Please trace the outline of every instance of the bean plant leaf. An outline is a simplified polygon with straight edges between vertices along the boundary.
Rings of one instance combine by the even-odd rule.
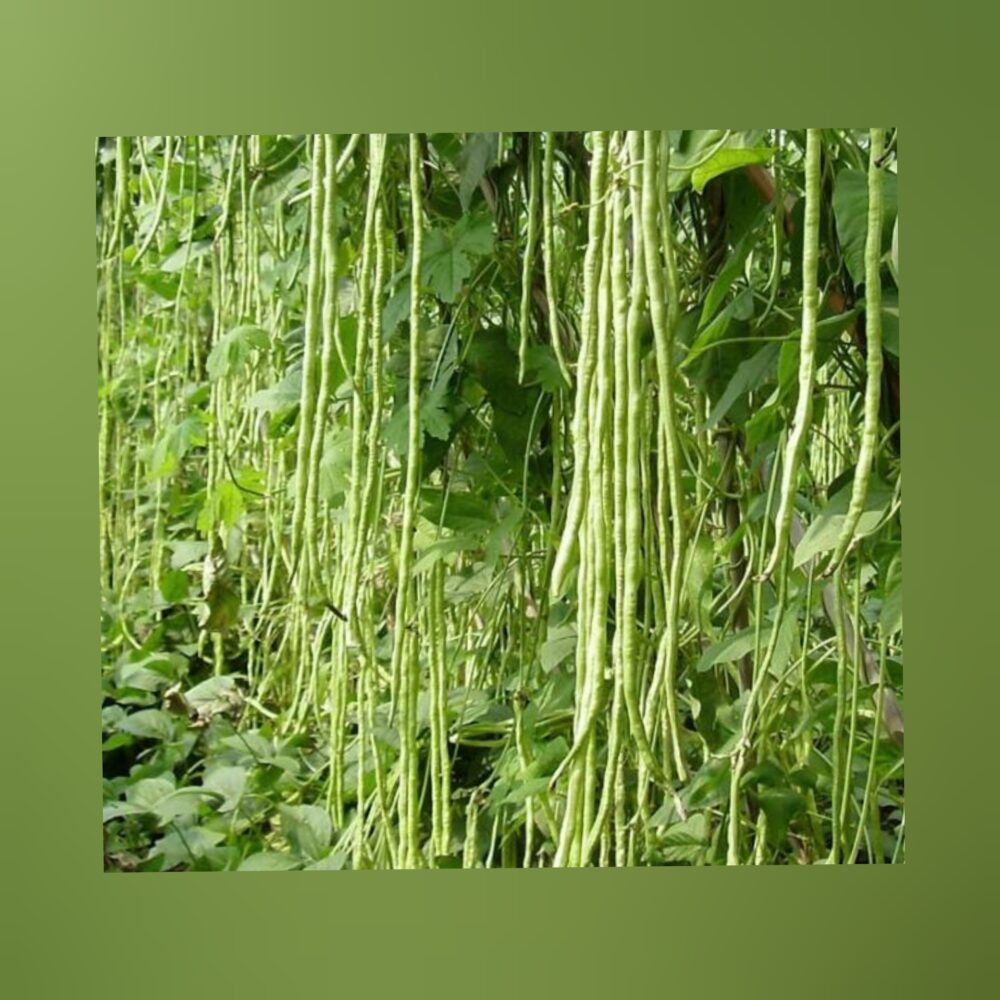
[[[302,372],[299,366],[285,375],[275,384],[265,389],[260,390],[250,397],[246,404],[250,407],[268,413],[277,413],[299,403],[301,396]]]
[[[771,343],[764,346],[750,358],[740,364],[701,429],[711,430],[727,415],[732,407],[741,396],[758,388],[767,378],[776,365],[780,349],[778,344]]]
[[[182,460],[192,448],[206,446],[207,438],[205,420],[199,413],[187,417],[170,427],[160,438],[153,451],[151,463],[151,477],[155,479],[170,475],[176,470]]]
[[[317,861],[324,855],[332,837],[332,824],[328,812],[319,806],[311,805],[280,806],[283,835],[293,850],[300,855]]]
[[[424,245],[423,268],[423,281],[444,301],[450,303],[454,302],[472,270],[472,259],[490,252],[493,246],[493,227],[489,217],[481,215],[465,215],[450,229],[435,228],[428,233]]]
[[[251,325],[242,325],[225,334],[213,347],[206,362],[206,370],[210,378],[214,380],[227,376],[233,376],[243,370],[251,361],[255,352],[267,349],[270,342],[270,336],[267,331],[260,327]]]
[[[834,548],[836,544],[848,510],[852,488],[849,483],[833,497],[812,522],[796,547],[793,560],[794,567],[799,567],[820,553]],[[864,537],[876,529],[884,516],[887,507],[892,498],[892,490],[874,476],[870,483],[863,512],[855,530],[855,537]]]
[[[850,275],[856,284],[862,284],[865,280],[865,250],[868,220],[868,180],[866,172],[855,169],[843,169],[838,173],[835,181],[832,202],[838,237]],[[883,214],[882,247],[891,240],[897,212],[897,178],[893,173],[883,172]]]
[[[482,178],[496,160],[498,135],[494,132],[471,133],[463,145],[458,164],[460,177],[459,196],[463,212],[468,210],[472,197]]]
[[[714,178],[723,174],[746,166],[768,162],[773,156],[776,150],[772,147],[753,147],[751,148],[724,148],[717,151],[709,159],[695,167],[691,176],[691,183],[695,191],[701,193],[708,182]]]
[[[301,862],[285,853],[272,851],[261,851],[245,858],[240,864],[237,870],[250,872],[273,871],[284,871],[293,870],[301,866]]]
[[[667,828],[662,840],[661,852],[665,860],[680,863],[695,863],[701,859],[709,845],[708,836],[708,823],[703,813],[694,813],[686,819]]]

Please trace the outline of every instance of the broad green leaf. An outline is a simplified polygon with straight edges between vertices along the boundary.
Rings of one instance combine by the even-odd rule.
[[[332,834],[331,818],[325,809],[314,805],[303,805],[291,806],[283,805],[279,807],[282,824],[282,832],[289,844],[296,853],[314,860],[321,859],[329,845]]]
[[[670,825],[663,836],[661,853],[666,861],[695,863],[700,860],[709,844],[709,832],[708,823],[703,813],[694,813],[682,822]]]
[[[503,800],[504,804],[519,805],[527,799],[545,791],[550,783],[549,777],[528,778],[514,787]]]
[[[200,415],[193,415],[183,419],[177,424],[170,427],[159,439],[153,451],[151,462],[151,478],[156,479],[173,473],[181,461],[191,448],[205,446],[207,442],[207,435],[204,418]]]
[[[882,322],[882,338],[883,348],[898,358],[900,354],[899,307],[898,291],[893,289],[883,289],[881,314]]]
[[[479,548],[481,544],[481,539],[461,534],[457,534],[451,537],[438,540],[423,549],[413,568],[414,574],[420,574],[431,568],[439,560],[452,553]]]
[[[550,672],[574,653],[577,641],[577,633],[576,624],[562,626],[549,630],[547,641],[541,646],[540,657],[541,665],[546,672]]]
[[[701,193],[708,182],[714,178],[730,171],[754,164],[767,163],[773,156],[776,150],[772,147],[754,147],[752,148],[723,148],[714,153],[707,161],[695,167],[690,178],[695,191]]]
[[[167,543],[172,551],[170,563],[173,569],[182,569],[191,564],[200,561],[207,554],[209,546],[207,542],[200,540],[175,540]]]
[[[305,866],[304,870],[338,871],[343,869],[347,863],[349,857],[344,852],[334,850],[319,860]]]
[[[498,142],[498,135],[494,132],[472,133],[466,140],[459,158],[458,165],[460,177],[459,196],[463,211],[467,211],[474,193],[484,175],[496,161]]]
[[[327,432],[320,464],[319,492],[321,497],[336,507],[348,488],[351,463],[351,436],[350,429],[346,427],[337,427]]]
[[[190,244],[184,243],[159,265],[160,270],[167,273],[180,272],[188,259],[188,266],[209,251],[212,245],[211,241],[199,240]]]
[[[248,856],[240,864],[237,871],[285,871],[297,869],[301,862],[284,853],[271,851],[263,851]]]
[[[885,593],[880,614],[882,631],[888,636],[892,635],[902,627],[902,564],[901,557],[898,552],[892,560],[886,573]]]
[[[247,402],[247,406],[268,413],[276,413],[299,403],[301,396],[302,374],[301,368],[295,368],[287,374],[273,386],[256,392]]]
[[[837,175],[834,185],[832,201],[837,233],[847,267],[856,285],[865,282],[865,266],[864,259],[868,220],[868,180],[866,172],[854,169],[843,169]],[[897,212],[897,180],[896,175],[883,171],[883,218],[882,247],[890,240]]]
[[[202,789],[191,787],[184,787],[176,790],[165,796],[152,805],[151,810],[156,816],[161,826],[182,818],[196,815],[202,799],[208,797]]]
[[[240,593],[223,577],[219,577],[214,582],[206,596],[208,612],[202,624],[207,631],[225,632],[234,626],[238,618],[241,605]]]
[[[798,630],[798,620],[799,604],[795,602],[785,610],[780,624],[769,666],[769,671],[779,678],[785,671],[795,649]]]
[[[159,709],[151,708],[134,712],[128,715],[119,722],[118,729],[138,737],[166,741],[172,739],[174,727],[172,718],[165,712]]]
[[[161,837],[149,852],[151,857],[162,855],[164,859],[163,868],[168,869],[180,866],[190,866],[192,861],[205,857],[209,850],[219,843],[225,836],[223,832],[205,829],[204,827],[193,826],[185,829],[182,835],[174,830]]]
[[[215,769],[208,773],[203,781],[203,786],[206,790],[217,793],[222,796],[223,801],[217,808],[220,813],[230,812],[237,808],[246,786],[248,773],[245,768],[238,766],[223,766]]]
[[[207,536],[217,527],[221,526],[227,530],[235,526],[244,511],[243,492],[230,479],[222,479],[216,485],[205,501],[196,523],[198,530]]]
[[[778,344],[770,343],[760,349],[751,357],[739,365],[711,412],[702,429],[713,429],[726,416],[733,405],[741,396],[756,389],[767,380],[776,364],[780,349]]]
[[[472,270],[471,259],[491,251],[493,246],[493,230],[491,218],[484,216],[466,216],[449,230],[433,229],[425,238],[422,275],[424,283],[445,302],[454,302]]]
[[[386,304],[382,314],[382,332],[384,337],[391,337],[399,323],[409,314],[411,295],[410,285],[408,281],[404,281],[399,289],[394,293]]]
[[[755,646],[755,632],[753,628],[748,628],[727,636],[704,651],[695,669],[699,672],[707,670],[719,663],[734,662],[754,650]],[[761,640],[762,648],[766,645],[770,631],[770,625],[761,628]]]
[[[243,325],[222,336],[212,349],[206,363],[206,371],[212,380],[237,374],[245,368],[252,359],[254,351],[265,350],[271,341],[267,331],[260,327],[252,325]]]
[[[528,385],[537,384],[548,393],[555,393],[566,385],[554,351],[549,345],[536,345],[528,348],[526,355],[526,373]]]
[[[699,320],[699,329],[704,329],[706,325],[713,317],[736,280],[744,271],[746,259],[757,237],[756,227],[767,217],[763,210],[758,216],[756,221],[731,252],[726,262],[706,294]]]
[[[690,181],[693,170],[699,162],[705,160],[714,145],[718,144],[725,136],[724,130],[718,129],[709,130],[683,130],[669,133],[669,139],[672,151],[669,166],[669,190],[673,192],[682,190]]]
[[[497,514],[495,506],[484,499],[469,492],[449,491],[446,499],[441,490],[429,487],[421,490],[420,497],[421,505],[420,514],[435,525],[440,524],[451,530],[470,534],[488,531],[497,525]]]
[[[172,569],[161,577],[159,586],[161,595],[166,603],[171,604],[179,603],[187,598],[190,584],[190,579],[187,573],[182,570]]]
[[[797,568],[818,554],[834,548],[836,544],[847,513],[853,485],[848,484],[834,496],[813,520],[795,550],[793,564]],[[870,481],[864,509],[855,531],[855,537],[865,537],[877,528],[892,497],[892,490],[873,475]]]
[[[201,714],[216,714],[225,710],[239,702],[240,696],[235,677],[229,673],[212,677],[185,691],[185,697],[189,705]]]
[[[420,412],[420,419],[423,431],[432,437],[444,441],[449,440],[451,429],[451,417],[446,406],[448,391],[448,377],[441,377],[435,386],[423,393]]]
[[[759,803],[767,818],[767,830],[768,840],[776,844],[782,843],[785,839],[790,822],[806,809],[806,799],[802,794],[791,789],[769,788],[759,792],[757,796]]]
[[[142,779],[126,790],[126,801],[135,808],[153,813],[156,804],[174,792],[175,785],[172,774],[170,777],[158,777]]]
[[[751,288],[745,288],[712,319],[705,328],[701,330],[683,361],[680,367],[685,368],[691,364],[707,350],[724,338],[731,322],[748,304],[752,304],[752,292]]]

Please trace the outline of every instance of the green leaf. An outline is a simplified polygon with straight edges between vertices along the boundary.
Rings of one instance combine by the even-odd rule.
[[[795,550],[793,564],[796,568],[807,562],[817,554],[834,548],[838,540],[849,506],[853,484],[847,484],[832,498],[811,523]],[[870,481],[864,509],[855,531],[855,537],[865,537],[877,528],[892,497],[892,490],[873,475]]]
[[[472,270],[471,258],[491,252],[493,245],[493,228],[491,219],[487,216],[472,216],[466,215],[450,230],[434,229],[428,234],[424,243],[423,278],[425,284],[445,302],[454,302]]]
[[[175,791],[175,785],[172,774],[168,777],[156,777],[142,779],[126,790],[126,800],[132,806],[142,811],[153,812],[157,804]]]
[[[299,403],[301,395],[302,377],[301,368],[295,368],[274,385],[255,393],[247,402],[247,406],[268,413],[277,413]]]
[[[709,832],[708,823],[703,813],[694,813],[683,821],[668,827],[663,837],[661,852],[666,861],[695,863],[701,860],[709,844]]]
[[[402,319],[408,315],[410,307],[411,293],[409,282],[404,282],[400,288],[395,292],[386,304],[382,314],[382,330],[384,338],[391,336]]]
[[[451,537],[440,539],[423,549],[413,568],[414,574],[419,574],[431,568],[435,563],[449,554],[456,552],[479,548],[482,541],[478,538],[461,534],[457,534]]]
[[[243,494],[235,484],[227,478],[219,481],[206,499],[196,523],[197,529],[207,536],[219,525],[228,530],[234,527],[244,511]]]
[[[300,862],[285,853],[270,851],[263,851],[248,856],[239,864],[238,871],[286,871],[295,869],[300,866]]]
[[[767,830],[768,840],[776,845],[782,843],[785,839],[790,822],[806,809],[806,799],[802,794],[790,789],[770,788],[758,792],[757,798],[767,818]]]
[[[772,147],[754,147],[752,148],[724,148],[717,151],[707,161],[694,168],[691,177],[692,186],[696,192],[701,193],[708,182],[714,178],[730,171],[750,165],[768,162],[773,156],[776,150]]]
[[[166,603],[175,604],[184,601],[188,596],[190,581],[188,574],[182,570],[172,569],[161,577],[159,586],[161,595]]]
[[[706,294],[699,321],[699,329],[703,329],[716,312],[736,280],[744,271],[745,262],[756,239],[756,227],[766,216],[762,211],[748,231],[731,252],[726,262]]]
[[[321,859],[313,863],[306,865],[304,870],[338,871],[343,869],[347,863],[348,857],[343,851],[333,851]]]
[[[547,641],[541,646],[540,657],[541,665],[546,672],[550,672],[575,652],[577,640],[577,632],[575,624],[562,626],[549,630]]]
[[[731,322],[735,317],[737,312],[741,311],[748,303],[752,303],[752,292],[751,288],[745,288],[699,333],[680,367],[685,368],[717,342],[724,338]]]
[[[134,712],[124,717],[118,724],[118,729],[141,738],[169,741],[173,735],[174,726],[171,716],[159,709],[152,708]]]
[[[267,331],[260,327],[252,325],[243,325],[222,336],[212,349],[207,360],[206,369],[210,379],[215,380],[223,377],[237,374],[249,364],[255,350],[265,350],[271,341]]]
[[[206,597],[208,612],[202,624],[207,631],[224,632],[233,627],[238,619],[241,603],[240,593],[228,583],[223,576],[214,581]]]
[[[204,419],[201,415],[191,415],[173,426],[159,439],[153,451],[151,462],[151,478],[156,479],[173,473],[181,461],[191,448],[205,446],[208,441]]]
[[[897,552],[890,563],[886,575],[885,592],[880,614],[882,630],[886,636],[892,635],[902,627],[902,570],[901,555]]]
[[[204,558],[208,551],[209,547],[207,542],[199,540],[179,540],[167,542],[172,551],[170,563],[173,569],[181,569]]]
[[[779,355],[779,344],[769,342],[751,357],[739,365],[703,426],[698,430],[711,430],[726,416],[733,405],[741,396],[756,389],[767,379],[775,365]]]
[[[868,179],[865,170],[845,169],[838,173],[835,181],[832,202],[838,238],[844,255],[844,259],[855,284],[863,284],[865,280],[865,247],[867,236],[868,214]],[[890,240],[897,213],[897,175],[883,171],[883,219],[882,248]]]
[[[898,358],[900,354],[899,311],[899,304],[898,291],[893,289],[883,289],[881,314],[882,322],[882,338],[883,348]]]
[[[222,674],[208,679],[194,686],[185,692],[185,698],[190,706],[202,715],[217,714],[239,703],[240,697],[235,676],[228,674]]]
[[[190,244],[184,243],[168,257],[158,265],[162,272],[171,273],[180,272],[184,266],[187,259],[189,265],[209,251],[212,245],[211,241],[201,240]]]
[[[796,602],[786,609],[781,621],[769,665],[769,671],[778,678],[784,673],[794,650],[798,631],[798,618],[799,606]]]
[[[320,464],[319,492],[321,497],[336,507],[348,489],[351,463],[351,437],[350,428],[338,427],[327,432]]]
[[[699,161],[703,160],[714,145],[720,142],[725,134],[724,130],[718,129],[708,130],[684,130],[670,133],[670,142],[672,150],[669,166],[669,190],[673,192],[681,190],[689,183],[693,170]]]
[[[547,776],[537,778],[530,778],[514,786],[508,795],[501,801],[505,804],[519,805],[527,799],[545,791],[551,781]]]
[[[538,384],[545,392],[554,393],[566,385],[554,351],[549,345],[536,345],[527,349],[526,356],[526,367],[527,385]]]
[[[747,628],[724,638],[706,649],[699,660],[696,668],[698,672],[706,671],[718,663],[733,662],[753,651],[755,647],[755,632],[753,628]],[[771,627],[761,627],[761,642],[763,647],[766,643]]]
[[[178,789],[158,800],[151,808],[161,825],[183,818],[197,814],[201,800],[205,793],[202,789],[191,787],[187,787]]]
[[[216,768],[207,774],[203,781],[203,786],[206,790],[218,793],[224,799],[217,809],[221,813],[230,812],[237,808],[244,792],[247,781],[248,773],[245,768],[238,766],[225,766]]]
[[[448,377],[441,377],[435,385],[424,393],[421,403],[420,418],[423,430],[429,435],[439,440],[445,441],[449,440],[451,429],[451,416],[447,408],[446,403],[448,392]]]
[[[329,846],[332,834],[332,821],[325,809],[312,805],[303,805],[293,806],[281,805],[279,809],[282,822],[282,832],[289,844],[296,853],[314,860],[320,860]]]
[[[205,857],[208,852],[224,838],[224,833],[195,826],[186,828],[182,835],[176,831],[168,833],[158,841],[150,851],[150,857],[163,856],[163,869],[192,865],[192,856],[195,860]]]
[[[498,135],[494,132],[472,133],[464,143],[458,162],[460,178],[459,189],[459,197],[463,211],[467,211],[473,195],[484,175],[496,161],[498,142]]]

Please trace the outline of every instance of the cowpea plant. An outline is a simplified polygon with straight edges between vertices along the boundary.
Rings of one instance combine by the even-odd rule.
[[[105,868],[118,871],[541,867],[897,863],[904,860],[901,453],[896,132],[822,129],[100,137],[95,148]]]

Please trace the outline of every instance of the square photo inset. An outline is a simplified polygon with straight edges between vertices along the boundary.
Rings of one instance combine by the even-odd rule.
[[[899,276],[895,129],[728,130],[99,137],[96,152],[104,870],[118,872],[884,864],[905,860]]]

